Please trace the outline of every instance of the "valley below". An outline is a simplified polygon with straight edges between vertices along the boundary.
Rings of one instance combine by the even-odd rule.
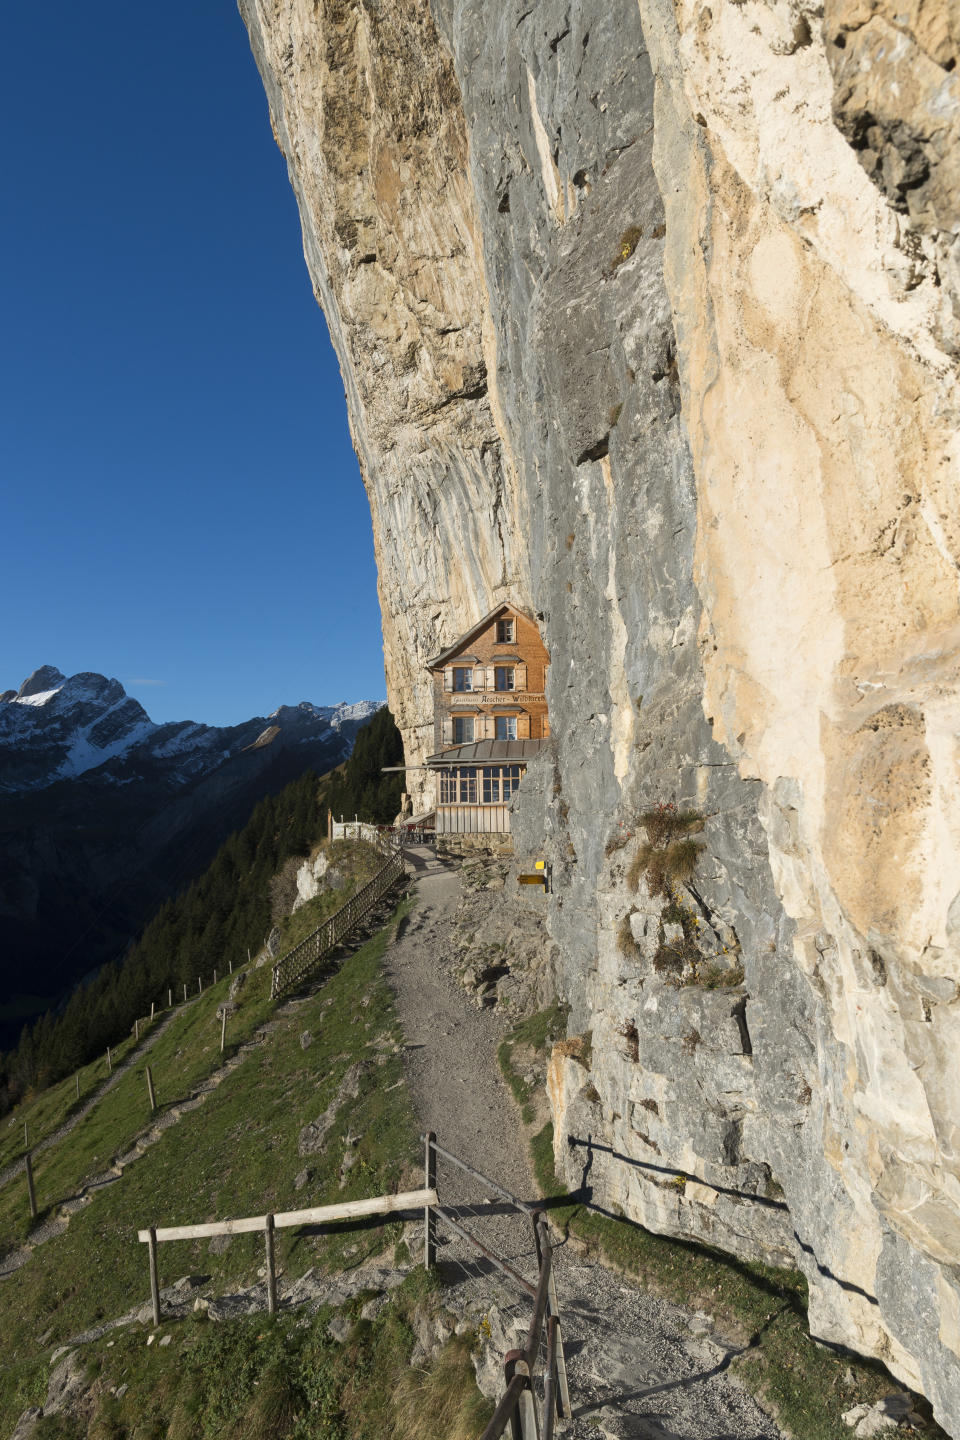
[[[325,774],[348,758],[356,731],[378,709],[376,701],[321,707],[304,702],[226,729],[187,722],[157,726],[117,682],[91,673],[68,678],[47,665],[0,699],[0,984],[0,1049],[16,1045],[22,1026],[59,1001],[103,963],[119,959],[161,904],[201,873],[229,833],[242,829],[259,799],[276,794],[308,768]]]

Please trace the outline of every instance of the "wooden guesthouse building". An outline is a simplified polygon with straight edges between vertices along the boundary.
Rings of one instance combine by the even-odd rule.
[[[508,804],[528,765],[550,733],[544,685],[549,657],[534,619],[514,606],[500,605],[428,664],[434,683],[434,752],[426,763],[436,777],[436,831],[438,835],[502,834],[510,829]]]

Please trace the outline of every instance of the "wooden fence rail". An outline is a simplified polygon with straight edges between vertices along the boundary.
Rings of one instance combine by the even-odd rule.
[[[371,880],[337,911],[320,925],[314,932],[273,966],[271,998],[276,998],[303,981],[336,947],[405,872],[402,850],[398,847],[391,850],[388,858]]]
[[[154,1326],[160,1324],[160,1313],[157,1244],[169,1241],[201,1239],[246,1233],[264,1233],[266,1243],[268,1310],[272,1315],[276,1310],[276,1274],[273,1250],[273,1233],[275,1229],[352,1220],[437,1206],[438,1201],[436,1188],[425,1188],[420,1190],[293,1211],[190,1225],[138,1230],[138,1240],[149,1245],[150,1284]]]

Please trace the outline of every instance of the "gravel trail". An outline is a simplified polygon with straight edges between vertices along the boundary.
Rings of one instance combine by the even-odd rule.
[[[711,1321],[645,1294],[605,1268],[558,1243],[556,1272],[574,1417],[563,1433],[571,1440],[779,1440],[781,1432],[748,1394],[724,1374],[735,1352],[713,1337]],[[496,1048],[510,1026],[495,1010],[478,1009],[452,974],[447,959],[455,945],[451,923],[459,895],[458,871],[418,846],[405,852],[416,881],[418,906],[384,959],[405,1036],[406,1073],[413,1103],[423,1129],[436,1132],[438,1143],[525,1201],[537,1198],[517,1109],[497,1067]],[[521,1290],[461,1240],[439,1228],[438,1257],[452,1308],[473,1315],[489,1339],[480,1379],[488,1393],[500,1394],[497,1366],[505,1349],[523,1346],[531,1305]],[[440,1160],[437,1185],[440,1200],[469,1231],[528,1280],[536,1277],[531,1223],[486,1187]]]

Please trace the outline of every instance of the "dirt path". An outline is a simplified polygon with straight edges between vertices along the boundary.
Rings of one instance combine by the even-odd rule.
[[[598,1263],[582,1259],[560,1245],[557,1251],[557,1276],[566,1345],[574,1419],[564,1432],[569,1440],[777,1440],[781,1433],[747,1393],[723,1374],[734,1353],[710,1336],[711,1322],[638,1291]],[[459,893],[458,871],[439,862],[427,849],[406,852],[416,878],[418,903],[411,920],[385,956],[406,1041],[406,1070],[413,1103],[424,1130],[434,1130],[440,1144],[524,1200],[536,1197],[516,1106],[499,1073],[495,1051],[508,1026],[495,1010],[478,1010],[451,973],[445,959],[454,944],[451,924]],[[453,1307],[475,1315],[491,1338],[483,1383],[497,1394],[496,1353],[523,1343],[530,1307],[520,1290],[448,1231],[438,1255]],[[453,1167],[442,1163],[437,1171],[440,1200],[490,1249],[530,1279],[536,1270],[530,1222]]]

